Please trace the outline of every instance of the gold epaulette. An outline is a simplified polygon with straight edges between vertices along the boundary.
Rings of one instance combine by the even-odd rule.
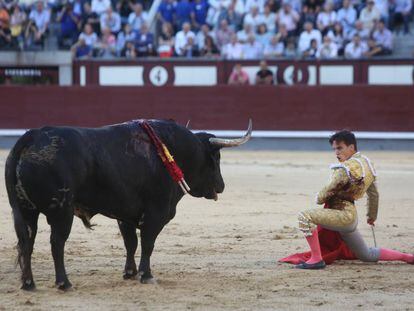
[[[332,169],[341,169],[341,168],[345,170],[351,182],[356,183],[360,182],[365,176],[365,171],[363,163],[359,159],[355,158],[352,158],[340,164],[334,164],[329,167]]]

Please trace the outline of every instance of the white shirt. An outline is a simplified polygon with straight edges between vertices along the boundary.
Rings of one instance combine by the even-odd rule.
[[[191,31],[186,32],[188,33],[184,33],[184,31],[180,31],[176,34],[175,39],[175,45],[174,47],[177,54],[178,55],[182,56],[183,54],[182,50],[185,46],[187,43],[189,37],[192,37],[194,40],[195,42],[195,34]]]
[[[247,40],[250,35],[254,35],[254,32],[252,31],[248,33],[243,29],[243,30],[238,31],[237,33],[237,37],[238,41],[243,42],[247,41]]]
[[[243,45],[237,42],[233,45],[232,43],[229,43],[224,46],[222,50],[222,55],[223,55],[225,59],[241,59],[243,56]]]
[[[284,44],[283,42],[279,42],[275,45],[273,45],[269,42],[265,47],[264,52],[264,56],[267,57],[272,57],[279,56],[283,55],[284,49]]]
[[[330,24],[334,24],[337,19],[337,15],[335,11],[327,12],[322,11],[322,12],[319,13],[317,17],[317,22],[318,26],[320,24],[324,27],[326,27],[330,25]]]
[[[357,18],[357,13],[355,9],[351,6],[346,9],[347,8],[341,8],[338,12],[337,16],[337,20],[341,23],[344,29],[345,34],[346,33],[353,29],[354,27],[355,22]]]
[[[263,16],[264,23],[266,24],[266,25],[269,32],[273,33],[275,32],[276,24],[276,14],[272,12],[270,12],[270,13],[267,17],[264,13]]]
[[[111,1],[109,0],[92,0],[91,5],[91,10],[99,15],[100,15],[106,11],[111,5]]]
[[[374,6],[371,11],[368,11],[367,7],[366,7],[361,11],[359,19],[363,24],[363,28],[365,29],[372,30],[374,25],[374,20],[379,20],[380,18],[380,13],[378,9]]]
[[[116,33],[120,31],[121,27],[121,20],[120,15],[116,12],[112,12],[112,16],[110,20],[107,13],[106,12],[102,14],[100,18],[100,25],[101,29],[108,28],[113,32]]]
[[[79,40],[82,39],[84,40],[86,45],[90,46],[94,46],[97,43],[98,39],[97,34],[93,32],[92,34],[88,35],[86,33],[82,32],[79,36]]]
[[[140,16],[137,16],[135,12],[131,12],[128,17],[128,24],[132,26],[130,27],[134,30],[139,31],[143,23],[147,23],[148,19],[148,15],[147,12],[143,12],[145,11],[141,12]]]
[[[357,59],[361,58],[366,51],[368,51],[368,47],[366,43],[362,41],[361,42],[357,47],[353,42],[348,43],[345,48],[345,58],[350,59]]]
[[[281,2],[283,3],[285,2],[290,4],[292,9],[296,11],[297,12],[301,12],[302,10],[302,1],[300,0],[285,0]]]
[[[337,46],[339,48],[343,47],[345,39],[343,35],[336,35],[331,29],[327,34],[327,36],[331,38],[332,42],[334,42]]]
[[[201,31],[199,31],[196,35],[196,43],[199,49],[200,49],[204,48],[206,35]],[[215,35],[213,31],[211,31],[207,34],[213,38],[213,41],[215,41]]]
[[[40,12],[35,9],[30,12],[29,19],[33,20],[35,24],[39,31],[45,31],[50,20],[50,13],[48,10],[44,9]]]
[[[245,7],[244,0],[236,0],[232,3],[234,3],[234,6],[235,12],[239,14],[240,15],[244,15],[245,11]]]
[[[255,16],[254,16],[250,13],[249,13],[245,15],[243,24],[245,25],[248,24],[253,25],[251,26],[255,29],[259,24],[261,24],[265,23],[265,21],[262,14],[258,14]]]
[[[302,53],[310,47],[310,43],[312,39],[316,39],[318,47],[321,45],[322,40],[322,36],[320,31],[316,29],[314,29],[310,31],[312,32],[303,31],[300,36],[299,39],[298,43],[299,51]]]
[[[253,44],[247,43],[243,45],[243,59],[257,59],[261,57],[263,52],[263,48],[261,44],[258,42],[254,42]]]
[[[381,16],[384,17],[388,17],[389,15],[389,7],[388,0],[374,0],[375,2],[375,7],[377,7],[380,12]]]
[[[222,8],[226,10],[227,10],[231,3],[231,0],[208,0],[209,6],[209,8],[207,14],[206,22],[211,25],[216,25],[218,22],[218,18],[220,14],[220,12]]]
[[[251,7],[255,6],[258,7],[260,13],[262,13],[264,9],[265,1],[266,0],[246,0],[245,5],[245,13],[251,12],[250,11]]]
[[[356,33],[357,34],[360,36],[361,40],[368,40],[368,39],[370,36],[370,30],[366,29],[358,30],[359,29],[354,29],[354,30],[348,33],[347,36],[347,38],[350,42]]]
[[[297,21],[299,20],[299,16],[297,12],[292,9],[289,14],[286,14],[283,9],[280,9],[278,13],[278,23],[280,24],[284,24],[286,27],[287,31],[291,31],[296,29],[297,25]]]
[[[209,0],[208,2],[210,7],[214,8],[216,10],[220,10],[222,7],[227,9],[230,5],[231,4],[231,0]]]
[[[399,13],[404,12],[408,12],[411,10],[412,6],[412,0],[395,0],[395,12]]]
[[[391,50],[393,49],[393,39],[391,30],[385,29],[381,32],[378,30],[374,31],[373,35],[372,36],[376,43],[382,46]]]
[[[337,57],[338,55],[338,49],[337,45],[333,42],[332,42],[328,45],[322,44],[318,49],[316,55],[317,58],[326,59],[332,59]]]

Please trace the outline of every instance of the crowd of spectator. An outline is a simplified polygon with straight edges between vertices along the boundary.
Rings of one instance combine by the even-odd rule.
[[[45,41],[50,35],[50,25],[56,25],[55,30],[59,49],[71,49],[75,58],[96,57],[121,57],[132,58],[149,56],[170,57],[221,57],[227,59],[256,59],[281,57],[290,58],[295,57],[325,59],[343,57],[353,59],[378,55],[390,55],[393,51],[393,35],[409,35],[409,24],[412,17],[412,0],[191,0],[162,0],[154,21],[155,26],[151,27],[148,13],[153,1],[130,0],[48,0],[48,2],[28,0],[0,0],[0,49],[41,50],[45,48]]]

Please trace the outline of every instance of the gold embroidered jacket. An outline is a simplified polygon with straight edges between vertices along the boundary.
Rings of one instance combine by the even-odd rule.
[[[367,204],[367,215],[369,219],[376,220],[377,217],[379,196],[376,184],[376,173],[372,164],[368,158],[358,152],[355,154],[348,160],[339,164],[331,165],[332,173],[330,183],[321,190],[317,196],[317,204],[329,203],[330,208],[339,208],[340,202],[343,201],[352,202],[361,198],[366,192],[368,197]]]

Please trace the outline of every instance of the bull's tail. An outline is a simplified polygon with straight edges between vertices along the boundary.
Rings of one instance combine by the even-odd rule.
[[[15,265],[20,264],[20,266],[23,270],[24,262],[24,258],[29,255],[30,240],[29,233],[21,212],[19,208],[13,208],[14,225],[17,237],[18,237],[17,250],[17,255]]]
[[[27,224],[23,216],[22,205],[17,195],[16,186],[18,182],[18,178],[16,170],[19,162],[22,151],[32,143],[39,133],[37,130],[30,130],[23,135],[17,142],[10,152],[6,162],[5,171],[5,176],[6,186],[10,204],[13,212],[15,229],[18,239],[18,253],[17,262],[22,266],[24,265],[23,258],[28,258],[30,251],[30,237],[31,233]]]
[[[10,152],[6,162],[5,171],[5,178],[7,191],[12,209],[14,209],[17,202],[17,193],[15,187],[18,181],[16,170],[19,162],[22,151],[30,145],[34,140],[38,136],[39,132],[38,130],[30,130],[23,135],[17,142]]]

